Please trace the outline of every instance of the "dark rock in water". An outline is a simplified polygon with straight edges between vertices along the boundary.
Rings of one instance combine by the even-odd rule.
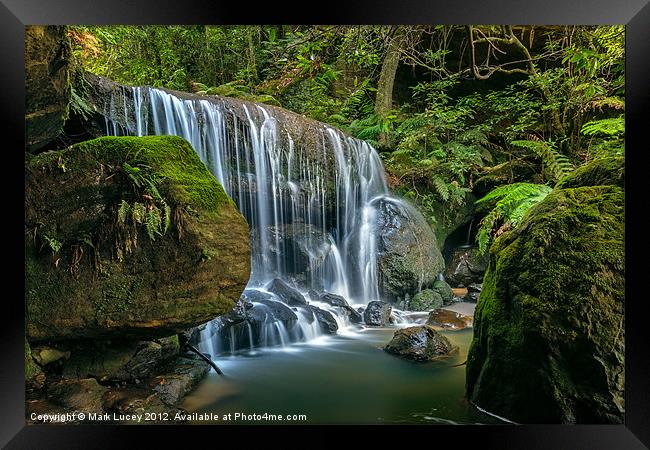
[[[440,308],[443,304],[443,299],[441,295],[437,292],[430,289],[425,289],[414,296],[408,303],[408,310],[413,311],[429,311]]]
[[[426,321],[426,325],[437,327],[446,328],[457,329],[457,330],[465,328],[472,325],[472,317],[468,316],[464,316],[459,313],[442,309],[436,309],[438,310],[431,311]]]
[[[320,279],[314,280],[312,270],[318,270],[323,264],[330,249],[330,244],[327,233],[324,233],[322,229],[313,225],[301,223],[287,224],[278,227],[268,227],[270,251],[271,255],[281,258],[288,273],[292,273],[300,284],[309,286],[312,281],[320,283]],[[258,230],[253,230],[253,241]],[[323,288],[319,284],[317,288]]]
[[[320,296],[318,292],[312,289],[309,289],[308,292],[309,299],[312,301],[320,301]]]
[[[151,380],[149,384],[165,404],[172,406],[179,404],[183,397],[193,390],[200,381],[206,376],[210,369],[210,365],[197,355],[178,356],[171,372],[159,375]]]
[[[336,306],[343,307],[349,306],[348,302],[341,296],[336,294],[328,293],[324,293],[319,296],[319,301],[326,303],[332,306]]]
[[[71,45],[64,26],[26,26],[25,31],[26,105],[25,117],[27,150],[32,151],[37,150],[55,139],[61,132],[68,113],[68,107],[70,100]]]
[[[245,287],[250,275],[249,225],[218,182],[205,166],[187,141],[175,136],[147,136],[143,137],[104,137],[82,142],[60,151],[42,153],[27,161],[25,176],[25,219],[27,229],[42,231],[25,237],[25,266],[27,337],[32,342],[95,339],[147,339],[168,336],[209,321],[231,309]],[[153,173],[165,179],[161,192],[168,205],[185,205],[197,213],[184,216],[182,228],[183,238],[179,240],[177,227],[173,222],[168,231],[152,242],[144,225],[133,225],[128,216],[124,225],[117,222],[117,212],[124,200],[132,207],[139,197],[134,197],[133,186],[120,168],[124,163],[148,165]],[[47,243],[49,238],[62,245],[54,256]]]
[[[302,315],[307,321],[310,325],[315,319],[314,314],[311,308],[310,309],[311,304],[307,306],[301,307],[296,307],[296,308]]]
[[[280,300],[291,306],[302,306],[307,305],[307,302],[303,295],[296,289],[290,286],[281,279],[275,279],[268,285],[268,290],[278,296]]]
[[[469,285],[468,286],[467,288],[468,292],[466,298],[468,301],[477,302],[480,296],[480,294],[482,290],[482,284],[477,283],[473,283]]]
[[[47,388],[47,395],[49,400],[54,403],[68,409],[86,413],[103,413],[103,407],[102,396],[108,391],[106,387],[100,385],[95,378],[88,378],[87,379],[65,380],[50,384]]]
[[[247,318],[255,317],[258,310],[262,309],[265,314],[269,314],[274,318],[288,324],[298,320],[296,313],[284,303],[278,301],[265,299],[259,299],[256,301],[260,304],[255,305],[247,311]]]
[[[306,306],[312,311],[315,317],[318,321],[320,325],[323,332],[327,334],[336,334],[338,329],[338,325],[333,315],[329,312],[319,308],[312,305]]]
[[[383,348],[387,352],[414,361],[429,361],[448,356],[453,352],[457,351],[458,347],[452,345],[447,338],[428,325],[421,325],[397,330],[389,343]]]
[[[360,313],[349,306],[343,308],[347,313],[349,319],[351,323],[355,324],[362,323],[363,321],[363,317]]]
[[[363,313],[364,321],[366,325],[375,326],[386,326],[389,322],[392,307],[389,303],[382,301],[376,301],[376,300],[368,303],[366,308]]]
[[[447,264],[444,275],[446,281],[453,287],[467,286],[473,283],[481,283],[487,266],[487,255],[480,255],[478,248],[473,247],[471,248],[458,248],[454,250],[449,264]]]
[[[433,285],[432,289],[438,293],[442,297],[444,304],[448,304],[452,302],[453,296],[453,292],[451,286],[446,282],[442,280],[436,280]]]
[[[380,291],[381,297],[394,302],[408,294],[413,295],[418,292],[424,287],[430,286],[435,282],[436,274],[444,270],[444,261],[438,247],[435,236],[427,222],[415,208],[407,204],[382,199],[378,201],[377,233],[378,237],[377,247],[378,255],[377,259]]]
[[[563,188],[556,188],[541,202],[531,209],[516,228],[498,237],[491,246],[489,263],[475,315],[473,341],[468,355],[466,384],[468,398],[477,405],[501,416],[520,423],[623,423],[625,412],[625,210],[625,193],[619,182],[623,179],[624,160],[621,156],[606,162],[594,161],[563,180]],[[608,177],[602,167],[612,167]],[[581,185],[592,182],[598,185]]]

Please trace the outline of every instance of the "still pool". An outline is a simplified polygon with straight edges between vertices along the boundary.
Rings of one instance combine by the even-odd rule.
[[[219,358],[217,363],[226,375],[221,377],[212,372],[185,400],[181,406],[189,412],[217,414],[220,418],[229,413],[233,420],[226,422],[220,420],[212,423],[251,424],[277,423],[306,424],[380,424],[384,423],[443,424],[498,423],[496,419],[476,409],[464,399],[465,365],[450,367],[465,361],[472,336],[472,329],[441,332],[460,348],[458,353],[442,361],[423,363],[410,362],[386,353],[381,348],[392,338],[395,328],[368,328],[277,349],[265,349],[250,353]],[[307,420],[274,421],[269,420],[234,420],[236,412],[245,415],[305,415]]]

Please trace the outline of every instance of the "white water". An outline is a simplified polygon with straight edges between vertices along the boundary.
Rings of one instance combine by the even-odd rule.
[[[200,158],[219,181],[247,219],[251,229],[252,270],[247,289],[264,287],[276,277],[291,283],[295,281],[304,295],[309,288],[341,295],[351,303],[364,304],[381,297],[378,282],[375,225],[377,213],[374,203],[379,199],[401,202],[389,194],[379,154],[368,144],[322,124],[315,127],[316,144],[308,144],[292,135],[283,124],[284,116],[278,110],[255,104],[236,104],[217,98],[180,98],[165,91],[146,87],[133,87],[113,96],[105,113],[107,133],[113,135],[178,135],[190,142]],[[269,311],[267,319],[253,331],[250,321],[236,333],[233,325],[227,331],[219,320],[212,321],[203,332],[202,349],[212,354],[250,349],[256,346],[285,345],[292,341],[314,339],[322,333],[317,321],[309,322],[305,313],[297,309],[297,323],[283,323]],[[331,312],[342,331],[351,325],[338,308],[317,301],[314,305]],[[303,238],[289,243],[288,230]],[[253,303],[258,308],[266,308],[263,304]],[[254,333],[259,337],[254,344]],[[397,322],[404,321],[397,315]]]

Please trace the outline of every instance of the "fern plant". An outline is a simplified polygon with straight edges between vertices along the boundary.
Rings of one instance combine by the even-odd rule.
[[[152,241],[158,236],[164,235],[168,230],[171,224],[171,209],[157,187],[164,181],[164,177],[155,172],[151,167],[143,164],[133,166],[125,162],[122,166],[122,170],[145,202],[135,201],[130,203],[123,199],[117,210],[117,221],[119,225],[125,226],[129,220],[135,225],[143,225]]]
[[[528,140],[515,140],[510,142],[510,144],[516,147],[532,150],[534,152],[541,158],[544,165],[557,182],[574,170],[573,165],[567,157],[558,152],[553,144],[547,141],[530,139]]]
[[[476,237],[480,253],[484,253],[494,237],[509,229],[515,228],[521,221],[525,214],[531,207],[540,202],[551,192],[552,188],[546,185],[529,183],[516,183],[496,188],[475,202],[478,211],[490,210],[482,220]]]

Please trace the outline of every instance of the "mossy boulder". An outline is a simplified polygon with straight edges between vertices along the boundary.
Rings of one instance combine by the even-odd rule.
[[[175,136],[152,136],[148,137],[106,137],[83,142],[64,150],[40,154],[27,162],[25,194],[26,222],[26,281],[27,333],[30,341],[94,338],[146,339],[167,336],[208,321],[232,308],[246,286],[250,270],[249,232],[246,221],[216,179],[212,176],[186,141]],[[131,218],[121,222],[119,218],[120,205],[140,203],[150,213],[157,206],[162,214],[163,204],[157,203],[137,185],[147,185],[152,178],[162,180],[156,188],[169,210],[170,223],[166,230],[161,226],[151,239],[148,227]],[[137,182],[128,175],[126,167],[140,167],[149,177]]]
[[[413,296],[425,288],[432,286],[437,276],[444,268],[444,261],[436,240],[434,233],[422,215],[408,203],[387,198],[377,201],[377,217],[376,232],[378,237],[377,248],[378,254],[377,259],[380,293],[381,297],[393,302],[398,302],[407,295]]]
[[[477,405],[499,415],[518,422],[535,423],[622,423],[624,415],[624,302],[625,298],[624,211],[624,192],[619,181],[623,179],[623,160],[606,162],[611,175],[607,175],[602,161],[597,161],[577,171],[530,211],[516,229],[499,237],[491,247],[489,262],[475,316],[475,331],[467,362],[467,396]]]
[[[443,299],[441,295],[436,291],[430,289],[426,289],[416,294],[409,302],[408,305],[408,309],[411,311],[429,311],[437,309],[443,306]]]
[[[25,119],[26,123],[26,138],[27,150],[32,151],[39,149],[56,138],[61,131],[68,114],[68,107],[70,99],[70,59],[71,49],[65,26],[26,26],[25,32],[26,105]]]
[[[442,298],[445,304],[452,302],[454,295],[451,287],[446,281],[440,280],[436,280],[433,285],[432,289],[438,293]]]

